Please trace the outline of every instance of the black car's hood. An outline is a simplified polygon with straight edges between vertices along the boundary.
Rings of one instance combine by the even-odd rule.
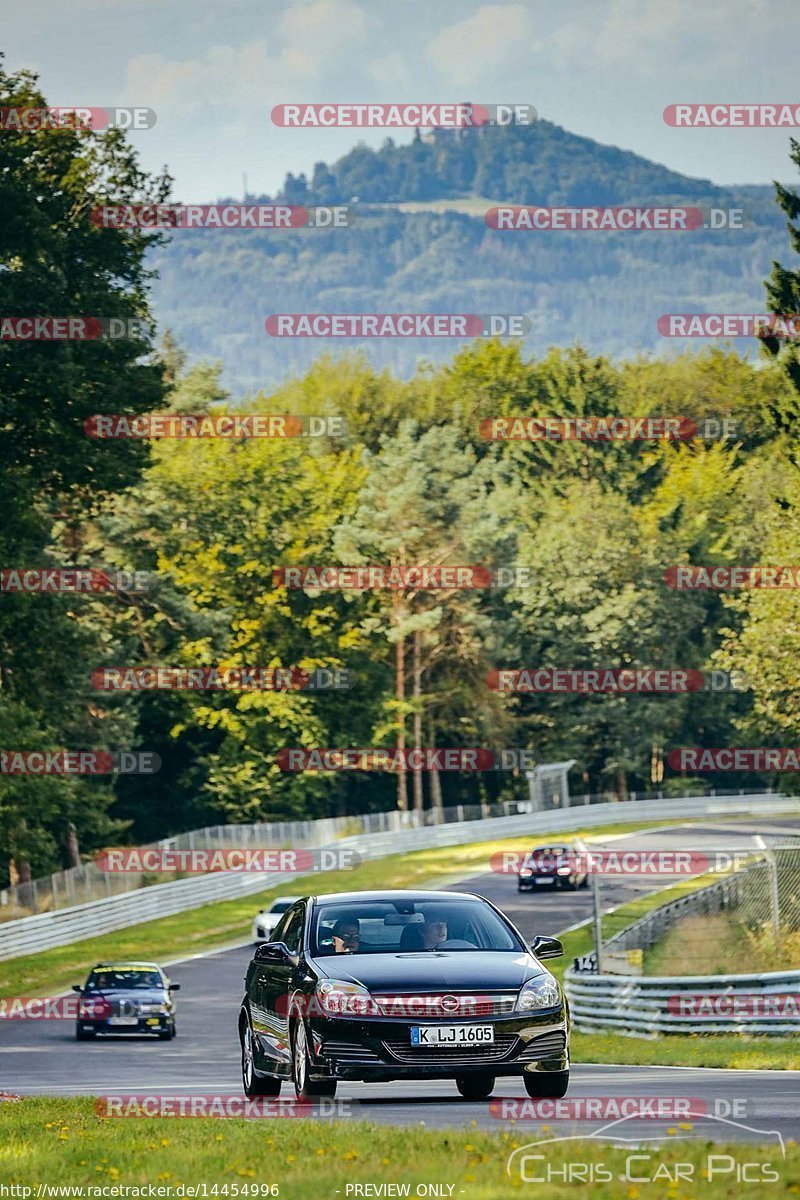
[[[87,1000],[103,998],[113,1004],[122,1001],[129,1005],[131,1002],[152,1004],[157,1003],[162,1004],[167,1002],[170,994],[163,989],[141,988],[130,988],[128,989],[109,989],[101,991],[93,990],[84,992],[82,998]]]
[[[416,951],[390,954],[340,955],[313,959],[320,974],[333,978],[360,983],[372,992],[391,991],[399,993],[433,991],[474,991],[517,990],[529,979],[546,974],[545,969],[531,956],[521,952]]]

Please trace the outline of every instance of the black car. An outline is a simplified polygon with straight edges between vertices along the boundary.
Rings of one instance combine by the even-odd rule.
[[[92,969],[85,984],[74,984],[71,989],[79,994],[78,1011],[76,1022],[76,1040],[87,1040],[99,1034],[150,1034],[166,1040],[176,1037],[175,1006],[171,994],[181,988],[179,984],[169,982],[162,969],[155,963],[138,962],[134,963],[100,963]]]
[[[530,1097],[562,1097],[569,1081],[569,1011],[561,986],[539,961],[564,953],[557,939],[538,936],[529,947],[507,917],[481,896],[451,892],[376,891],[333,894],[299,899],[281,919],[271,941],[258,947],[248,968],[239,1020],[243,1083],[246,1096],[278,1095],[283,1080],[292,1080],[299,1099],[335,1095],[337,1080],[382,1082],[398,1079],[454,1079],[463,1098],[481,1099],[491,1095],[497,1076],[521,1076]]]
[[[526,856],[518,872],[518,891],[532,890],[541,885],[553,889],[560,888],[574,890],[579,887],[585,887],[588,883],[588,875],[581,867],[581,847],[561,844],[537,847]]]

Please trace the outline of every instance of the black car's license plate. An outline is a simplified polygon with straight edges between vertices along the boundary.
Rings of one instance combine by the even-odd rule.
[[[483,1045],[495,1043],[494,1027],[490,1025],[479,1026],[471,1025],[437,1025],[433,1026],[411,1026],[411,1046],[466,1045]]]

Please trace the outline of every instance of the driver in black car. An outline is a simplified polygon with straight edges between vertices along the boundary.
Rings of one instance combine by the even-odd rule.
[[[353,918],[342,918],[333,926],[332,936],[334,952],[338,954],[345,953],[358,953],[360,942],[360,928],[358,920]]]

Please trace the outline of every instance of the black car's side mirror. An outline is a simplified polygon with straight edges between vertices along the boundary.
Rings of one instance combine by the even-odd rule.
[[[181,986],[179,983],[170,983],[168,987],[169,992],[180,990]]]
[[[254,956],[255,960],[277,963],[286,963],[296,966],[299,960],[298,956],[292,953],[288,947],[284,942],[268,942],[260,945],[256,950]]]
[[[83,986],[80,984],[75,984],[71,985],[72,992],[81,993],[83,990]]]
[[[552,937],[541,935],[536,935],[530,945],[531,951],[537,958],[542,959],[553,958],[562,956],[564,952],[561,941]]]

